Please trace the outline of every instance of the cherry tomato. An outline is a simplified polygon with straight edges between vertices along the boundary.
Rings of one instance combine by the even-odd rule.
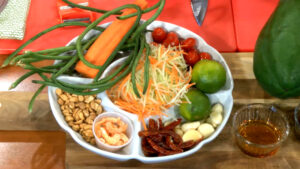
[[[196,40],[193,38],[188,38],[186,39],[181,42],[182,48],[183,49],[186,51],[188,51],[192,49],[194,49],[194,48],[196,44]]]
[[[200,58],[201,60],[205,59],[208,60],[212,60],[212,58],[210,54],[205,52],[201,52],[200,54]]]
[[[173,46],[178,46],[179,44],[179,39],[176,33],[174,32],[169,32],[167,35],[166,39],[163,41],[163,45],[166,47],[170,46],[168,45]]]
[[[189,51],[188,52],[185,56],[184,54],[184,58],[186,62],[186,63],[192,66],[197,63],[200,59],[200,56],[197,50],[193,49]]]
[[[152,33],[152,37],[154,42],[161,43],[165,40],[167,36],[167,32],[162,28],[160,27],[158,27],[154,29]]]

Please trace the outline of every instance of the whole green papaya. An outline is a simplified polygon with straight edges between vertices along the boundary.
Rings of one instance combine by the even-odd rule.
[[[274,96],[280,98],[284,98],[300,96],[300,0],[281,0],[277,7],[260,33],[256,43],[254,55],[253,67],[254,73],[259,83],[265,91]]]

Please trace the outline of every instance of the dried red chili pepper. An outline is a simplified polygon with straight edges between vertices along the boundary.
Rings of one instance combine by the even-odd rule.
[[[157,131],[151,131],[147,130],[145,131],[141,131],[138,133],[140,137],[146,137],[160,134],[160,131],[156,130]]]
[[[181,120],[182,119],[179,119],[164,127],[161,119],[158,119],[158,123],[157,121],[153,119],[149,119],[148,128],[148,130],[139,132],[139,136],[141,137],[142,141],[141,141],[143,153],[147,156],[161,156],[170,155],[183,152],[184,151],[190,149],[199,143],[201,140],[197,141],[193,141],[183,142],[182,138],[174,131],[175,127],[180,124]]]
[[[159,128],[159,127],[157,123],[154,119],[149,119],[149,128],[147,129],[152,130],[158,130]]]
[[[177,145],[181,145],[183,141],[180,135],[179,136],[176,132],[169,130],[163,130],[159,132],[162,134],[170,135],[173,139],[173,140]]]
[[[166,143],[168,146],[169,147],[173,150],[178,150],[182,151],[182,149],[178,146],[173,143],[172,138],[171,136],[167,136],[166,139]]]
[[[149,136],[153,141],[158,142],[162,142],[163,140],[163,136],[160,134],[157,135]]]
[[[162,130],[164,126],[162,122],[162,120],[163,119],[159,118],[159,130]]]
[[[144,138],[143,136],[141,143],[143,152],[147,155],[150,156],[148,155],[153,155],[157,154],[157,150],[156,152],[148,143],[145,136]]]
[[[190,141],[184,142],[180,145],[180,148],[185,149],[189,149],[193,147],[196,143],[195,141],[191,140]]]
[[[153,141],[149,138],[147,138],[148,143],[152,146],[153,149],[162,154],[169,155],[175,154],[183,152],[184,151],[176,150],[168,150],[158,145]]]

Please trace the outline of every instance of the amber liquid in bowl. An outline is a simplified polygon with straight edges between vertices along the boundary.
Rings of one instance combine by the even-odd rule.
[[[275,154],[280,146],[274,147],[264,147],[264,145],[271,145],[276,143],[280,140],[281,134],[279,130],[273,125],[264,121],[254,120],[248,120],[250,121],[246,121],[241,124],[238,130],[240,135],[246,140],[254,144],[252,145],[246,142],[238,142],[240,147],[246,154],[257,157],[263,157]]]

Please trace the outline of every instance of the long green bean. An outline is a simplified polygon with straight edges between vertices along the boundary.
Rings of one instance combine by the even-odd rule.
[[[27,58],[31,56],[32,54],[42,56],[40,55],[47,56],[44,54],[50,54],[56,56],[57,56],[62,53],[76,49],[76,48],[75,44],[71,45],[62,47],[48,49],[35,52],[28,51],[24,54],[23,55],[19,55],[15,57],[11,60],[11,64],[14,65],[19,61],[22,60],[22,62],[26,63],[28,62],[32,62],[31,59],[27,61],[25,60],[24,62],[23,58]],[[98,38],[100,34],[98,34],[90,39],[86,42],[82,42],[84,43],[84,49],[85,49],[89,48],[92,43]]]
[[[52,81],[45,81],[33,80],[32,82],[34,83],[41,84],[49,86],[57,87],[69,93],[80,95],[91,95],[100,93],[110,88],[114,85],[119,81],[128,75],[132,69],[133,63],[134,61],[132,60],[129,66],[117,77],[105,84],[97,85],[97,90],[89,91],[77,90],[70,87],[67,87],[59,83],[58,84],[56,79],[52,79]]]
[[[31,99],[29,103],[28,110],[31,114],[33,106],[33,105],[36,98],[42,91],[46,86],[47,85],[42,85],[34,94]]]
[[[59,70],[51,69],[41,68],[37,68],[33,66],[28,64],[24,64],[22,67],[25,69],[32,70],[39,72],[54,73],[58,71]]]
[[[73,7],[77,7],[78,8],[92,11],[100,13],[104,13],[108,12],[107,10],[103,10],[95,8],[90,7],[77,4],[72,2],[68,0],[62,0],[66,3]],[[160,2],[159,2],[154,5],[150,7],[145,9],[146,10],[142,10],[142,14],[147,13],[157,8],[160,4]],[[135,16],[139,15],[137,14],[139,13],[133,13],[131,14],[130,14],[122,16],[118,16],[118,19],[122,20],[125,19]],[[118,15],[122,14],[122,12],[115,12],[114,14]]]
[[[27,64],[31,63],[38,62],[42,61],[44,59],[38,58],[23,58],[25,59],[21,59],[17,64]]]
[[[75,45],[70,45],[72,46],[68,46],[55,48],[48,49],[35,52],[33,53],[40,54],[53,54],[54,52],[57,53],[63,53],[68,51],[73,50],[76,48]],[[13,58],[10,63],[11,65],[15,65],[18,61],[24,58],[30,57],[30,53],[28,50],[25,54],[19,55]]]
[[[9,56],[6,59],[3,63],[0,68],[2,67],[6,67],[17,54],[28,45],[32,42],[40,37],[45,34],[59,28],[69,26],[87,26],[87,23],[79,22],[66,22],[64,23],[58,24],[51,27],[39,33],[27,41],[23,44],[17,49]]]
[[[48,60],[65,60],[70,59],[74,56],[66,55],[62,56],[62,55],[57,56],[53,55],[55,56],[47,55],[40,54],[33,52],[28,52],[33,56],[31,57],[38,58]]]
[[[95,41],[100,35],[99,33],[98,35],[97,35],[92,38],[85,44],[84,43],[83,50],[84,50],[88,49]],[[75,46],[76,48],[76,45]]]
[[[148,88],[149,82],[149,68],[150,60],[149,62],[150,49],[149,45],[147,43],[145,44],[146,50],[145,62],[144,67],[144,83],[143,94],[146,94]]]
[[[74,56],[73,57],[64,67],[63,67],[57,72],[53,75],[52,76],[51,78],[53,79],[56,78],[65,72],[78,61],[78,56],[76,55]]]
[[[32,70],[33,71],[30,71],[26,73],[23,75],[10,85],[9,90],[13,89],[18,86],[21,82],[32,75],[36,73],[36,72]]]
[[[145,30],[147,26],[155,20],[159,15],[162,11],[165,4],[165,0],[160,0],[160,4],[157,10],[153,16],[151,17],[141,25],[139,26],[135,32],[134,32],[132,36],[132,40],[135,40],[133,39],[137,38],[137,36],[141,34],[141,32]]]
[[[37,72],[42,72],[53,73],[57,71],[54,69],[58,69],[66,63],[64,62],[60,62],[60,63],[52,65],[39,68],[32,66],[34,65],[28,64],[20,64],[19,66],[24,68],[25,69],[33,70]]]
[[[145,41],[144,37],[141,37],[141,42],[140,46],[139,51],[135,59],[134,60],[131,72],[131,81],[133,89],[134,92],[137,97],[140,98],[140,95],[137,88],[136,83],[136,78],[135,76],[136,68],[141,57],[143,52],[143,50],[145,46]]]
[[[145,9],[146,10],[142,10],[142,14],[147,13],[155,9],[160,5],[160,1],[154,5],[150,7]],[[130,18],[131,17],[138,15],[136,14],[138,13],[133,13],[131,14],[130,14],[122,16],[118,16],[117,18],[121,20]]]
[[[14,82],[13,82],[9,88],[9,90],[10,90],[16,87],[24,80],[34,74],[38,72],[36,70],[32,70],[28,72],[23,75]],[[59,68],[65,64],[66,63],[62,62],[54,65],[42,67],[43,68],[47,69],[50,68]]]

